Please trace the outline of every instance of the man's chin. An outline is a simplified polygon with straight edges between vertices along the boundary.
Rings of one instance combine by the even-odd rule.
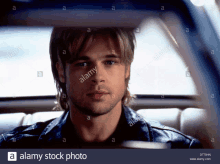
[[[110,105],[104,104],[97,104],[91,103],[93,104],[88,104],[85,106],[83,106],[79,107],[81,106],[76,107],[80,110],[80,112],[86,115],[93,116],[99,116],[104,115],[110,112],[111,112],[111,111],[114,107]]]

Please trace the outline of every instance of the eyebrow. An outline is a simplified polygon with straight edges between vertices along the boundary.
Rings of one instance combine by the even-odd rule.
[[[87,61],[92,59],[88,56],[81,56],[75,60],[75,62],[81,60],[86,60]],[[121,58],[117,55],[113,54],[109,54],[107,55],[106,55],[103,57],[100,58]]]

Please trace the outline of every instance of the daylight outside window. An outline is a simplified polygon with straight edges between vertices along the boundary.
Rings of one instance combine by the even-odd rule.
[[[1,89],[0,97],[13,97],[53,95],[57,93],[52,74],[49,51],[49,47],[50,35],[52,31],[52,27],[9,27],[0,29],[0,49],[1,53],[0,58],[0,69],[2,70],[0,74],[0,91]],[[189,71],[187,67],[179,55],[168,41],[162,29],[158,23],[159,19],[151,19],[145,20],[135,32],[137,42],[134,56],[134,60],[131,66],[131,77],[129,86],[131,94],[160,95],[194,95],[198,94]]]

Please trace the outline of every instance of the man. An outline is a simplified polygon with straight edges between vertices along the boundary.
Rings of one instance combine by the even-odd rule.
[[[160,143],[169,143],[171,148],[203,148],[199,141],[172,128],[166,127],[157,122],[149,122],[140,116],[133,110],[125,105],[129,103],[131,97],[128,88],[128,84],[130,77],[130,68],[134,55],[134,47],[135,38],[133,31],[120,28],[104,28],[86,29],[64,28],[54,28],[51,35],[50,50],[50,54],[52,66],[52,70],[58,91],[57,99],[59,103],[56,108],[65,111],[61,117],[44,122],[37,123],[33,125],[19,127],[2,135],[0,139],[0,147],[11,148],[104,148],[119,147],[125,141],[142,141]]]

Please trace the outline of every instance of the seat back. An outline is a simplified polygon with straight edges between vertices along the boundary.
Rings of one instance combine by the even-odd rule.
[[[210,139],[207,132],[206,121],[207,115],[206,110],[202,109],[194,108],[188,108],[184,110],[181,110],[177,108],[167,109],[162,108],[164,109],[141,109],[137,111],[137,113],[143,116],[148,120],[155,120],[166,126],[172,127],[187,135],[189,135],[199,140],[202,144],[204,148],[212,148],[211,141],[211,137]]]
[[[184,110],[181,110],[177,108],[164,108],[162,109],[141,109],[137,111],[137,113],[143,116],[148,120],[154,120],[158,121],[162,124],[176,129],[187,135],[189,135],[197,139],[203,144],[204,148],[212,148],[211,143],[211,139],[208,137],[206,129],[206,110],[202,109],[194,108],[188,108]],[[64,111],[53,111],[49,112],[37,112],[33,114],[18,113],[6,114],[0,114],[0,134],[4,133],[8,131],[12,130],[18,126],[31,125],[37,122],[44,122],[51,119],[59,117],[63,114]]]
[[[17,113],[4,114],[0,114],[0,135],[5,132],[13,130],[15,128],[20,126],[31,125],[37,122],[44,122],[51,119],[59,117],[62,115],[64,111],[53,111],[49,112],[37,112],[33,114]]]

